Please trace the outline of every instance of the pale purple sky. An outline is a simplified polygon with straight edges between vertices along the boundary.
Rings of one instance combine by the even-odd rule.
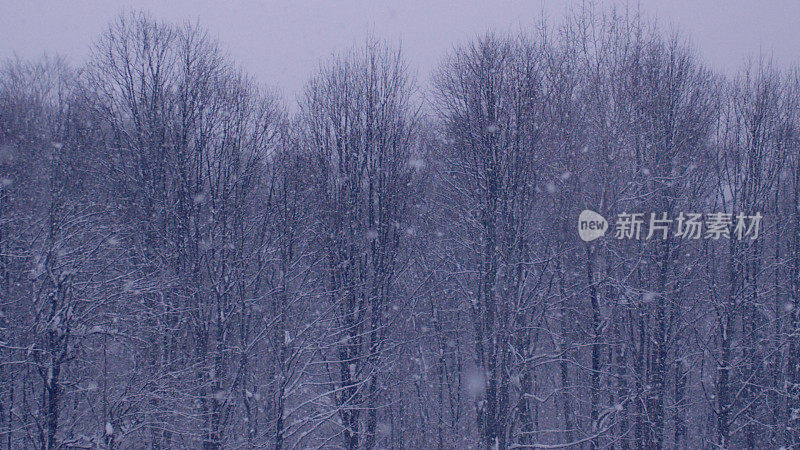
[[[155,17],[171,21],[198,20],[216,37],[237,63],[264,84],[279,88],[289,100],[297,94],[318,63],[334,53],[361,42],[369,35],[402,44],[406,56],[423,84],[444,54],[455,44],[491,28],[498,31],[515,31],[534,26],[545,12],[551,22],[558,22],[569,7],[577,8],[581,3],[542,0],[520,1],[355,1],[349,0],[327,1],[187,1],[42,1],[0,0],[0,59],[16,54],[25,57],[36,57],[44,53],[67,55],[74,63],[80,63],[87,54],[90,43],[121,11],[142,9]],[[749,57],[767,54],[780,67],[800,64],[800,1],[682,0],[676,1],[642,0],[628,2],[629,9],[638,6],[647,18],[657,18],[664,28],[685,31],[711,68],[731,73]],[[622,1],[597,1],[599,8],[627,5]]]

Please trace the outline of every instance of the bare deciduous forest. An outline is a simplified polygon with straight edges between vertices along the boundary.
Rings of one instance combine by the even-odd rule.
[[[490,32],[454,46],[425,86],[414,78],[400,47],[371,39],[320,63],[293,108],[238,67],[200,25],[165,23],[140,13],[123,14],[96,38],[86,61],[76,67],[57,57],[6,61],[0,69],[0,449],[250,448],[590,448],[798,448],[800,444],[800,74],[755,58],[733,77],[712,72],[681,34],[669,34],[637,15],[574,13],[562,22],[515,35]],[[575,220],[585,208],[609,217],[622,212],[764,214],[758,239],[711,239],[616,239],[612,233],[589,244],[578,239]]]

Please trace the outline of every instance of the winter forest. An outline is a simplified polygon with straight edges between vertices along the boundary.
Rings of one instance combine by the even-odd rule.
[[[259,449],[342,448],[346,449],[577,448],[583,449],[738,448],[800,448],[800,69],[778,69],[765,58],[754,58],[733,76],[709,70],[685,35],[660,28],[649,18],[617,11],[585,11],[518,33],[487,32],[454,45],[433,74],[414,74],[400,46],[376,39],[360,42],[321,62],[298,98],[285,99],[241,70],[200,24],[161,22],[144,13],[123,13],[95,39],[88,57],[77,66],[58,57],[6,60],[0,68],[0,449]],[[762,213],[760,235],[737,240],[732,222],[721,239],[648,238],[620,239],[612,231],[590,243],[578,238],[578,215],[588,208],[610,219],[621,213],[665,214]]]

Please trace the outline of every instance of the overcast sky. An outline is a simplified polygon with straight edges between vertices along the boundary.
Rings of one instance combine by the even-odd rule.
[[[453,45],[491,28],[500,31],[514,31],[534,26],[545,12],[551,22],[560,20],[569,6],[576,7],[581,4],[542,0],[520,1],[351,1],[168,1],[42,1],[0,0],[0,59],[16,54],[25,57],[35,57],[44,53],[68,55],[72,62],[80,63],[87,54],[90,43],[121,11],[141,9],[168,21],[199,20],[244,69],[264,83],[278,88],[289,98],[293,97],[320,62],[333,53],[361,42],[368,34],[402,44],[406,56],[423,84],[441,58]],[[800,1],[740,1],[722,0],[688,1],[643,0],[627,3],[632,8],[639,7],[646,17],[658,19],[664,28],[681,30],[687,34],[711,68],[732,73],[747,57],[769,55],[781,67],[800,64]],[[599,1],[600,6],[627,4],[621,1]]]

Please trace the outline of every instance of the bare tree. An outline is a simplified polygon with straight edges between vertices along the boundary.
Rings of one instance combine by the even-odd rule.
[[[325,287],[332,306],[331,316],[327,318],[326,339],[320,348],[322,371],[320,375],[330,386],[329,394],[334,406],[327,417],[339,416],[330,439],[341,436],[346,448],[373,447],[379,406],[376,400],[382,389],[381,375],[386,347],[387,308],[395,301],[398,254],[404,243],[408,186],[411,172],[408,163],[415,142],[416,114],[410,99],[411,86],[400,53],[378,43],[368,43],[363,49],[337,58],[323,67],[308,85],[302,102],[303,144],[314,158],[313,178],[316,186],[319,229],[317,233],[326,262]]]
[[[520,425],[524,443],[533,433],[530,388],[535,345],[535,327],[531,326],[539,311],[533,290],[543,274],[534,258],[535,244],[532,221],[544,148],[541,142],[544,131],[543,108],[546,103],[541,48],[523,39],[510,39],[487,35],[452,54],[439,71],[435,82],[436,106],[444,125],[447,147],[447,165],[443,168],[445,204],[457,228],[458,240],[452,251],[455,258],[452,276],[459,277],[460,297],[467,301],[473,327],[474,375],[476,415],[481,445],[492,448],[509,446],[509,431]],[[511,383],[524,382],[522,393]],[[521,423],[512,423],[512,417]]]

